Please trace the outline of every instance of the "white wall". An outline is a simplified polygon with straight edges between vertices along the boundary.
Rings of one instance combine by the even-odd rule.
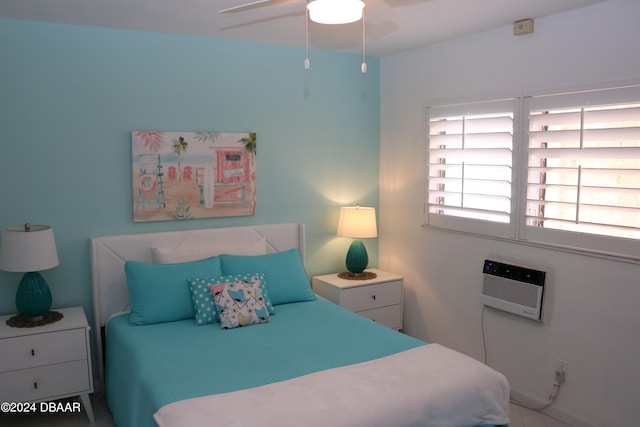
[[[535,20],[535,34],[516,37],[508,27],[383,58],[381,62],[381,170],[379,267],[405,276],[405,332],[422,339],[443,344],[482,360],[483,348],[479,296],[482,284],[482,265],[485,258],[505,259],[542,267],[548,271],[547,317],[544,325],[488,309],[484,318],[489,364],[507,376],[515,394],[545,402],[552,389],[556,359],[569,361],[567,379],[551,413],[582,425],[605,426],[636,426],[640,415],[640,265],[615,261],[421,228],[424,168],[424,106],[443,102],[525,95],[549,89],[572,87],[606,82],[640,80],[640,27],[636,22],[640,15],[640,2],[614,0],[575,11]]]

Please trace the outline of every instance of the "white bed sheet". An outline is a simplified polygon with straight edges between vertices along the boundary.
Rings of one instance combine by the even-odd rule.
[[[179,401],[166,405],[156,412],[154,418],[160,427],[204,426],[319,427],[439,427],[493,425],[508,425],[509,393],[508,381],[501,374],[473,359],[437,344],[429,344],[375,360],[318,372],[289,380],[249,389]]]

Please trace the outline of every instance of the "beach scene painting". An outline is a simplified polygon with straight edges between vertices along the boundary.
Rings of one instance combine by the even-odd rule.
[[[133,131],[132,139],[133,222],[195,219],[202,218],[255,215],[256,187],[256,133],[197,132]]]

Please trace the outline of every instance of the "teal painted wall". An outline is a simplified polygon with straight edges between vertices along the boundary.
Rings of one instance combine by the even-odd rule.
[[[339,206],[356,204],[378,207],[379,147],[379,60],[368,59],[368,75],[360,74],[360,56],[311,50],[311,70],[304,71],[304,49],[175,35],[6,20],[0,19],[0,207],[0,228],[28,223],[53,225],[61,265],[43,273],[52,288],[54,308],[81,304],[92,317],[89,254],[89,240],[92,236],[263,223],[301,222],[307,225],[307,268],[310,275],[342,270],[349,239],[335,237]],[[132,130],[257,132],[257,212],[255,216],[141,223],[132,222],[131,156],[130,137]],[[21,274],[0,272],[0,314],[15,312],[14,296]],[[377,239],[367,239],[371,266],[377,266]]]

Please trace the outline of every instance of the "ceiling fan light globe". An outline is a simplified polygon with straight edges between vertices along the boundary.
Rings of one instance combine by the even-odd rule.
[[[314,22],[322,24],[343,24],[355,22],[362,19],[363,14],[364,2],[360,0],[316,0],[308,4],[309,18]]]

